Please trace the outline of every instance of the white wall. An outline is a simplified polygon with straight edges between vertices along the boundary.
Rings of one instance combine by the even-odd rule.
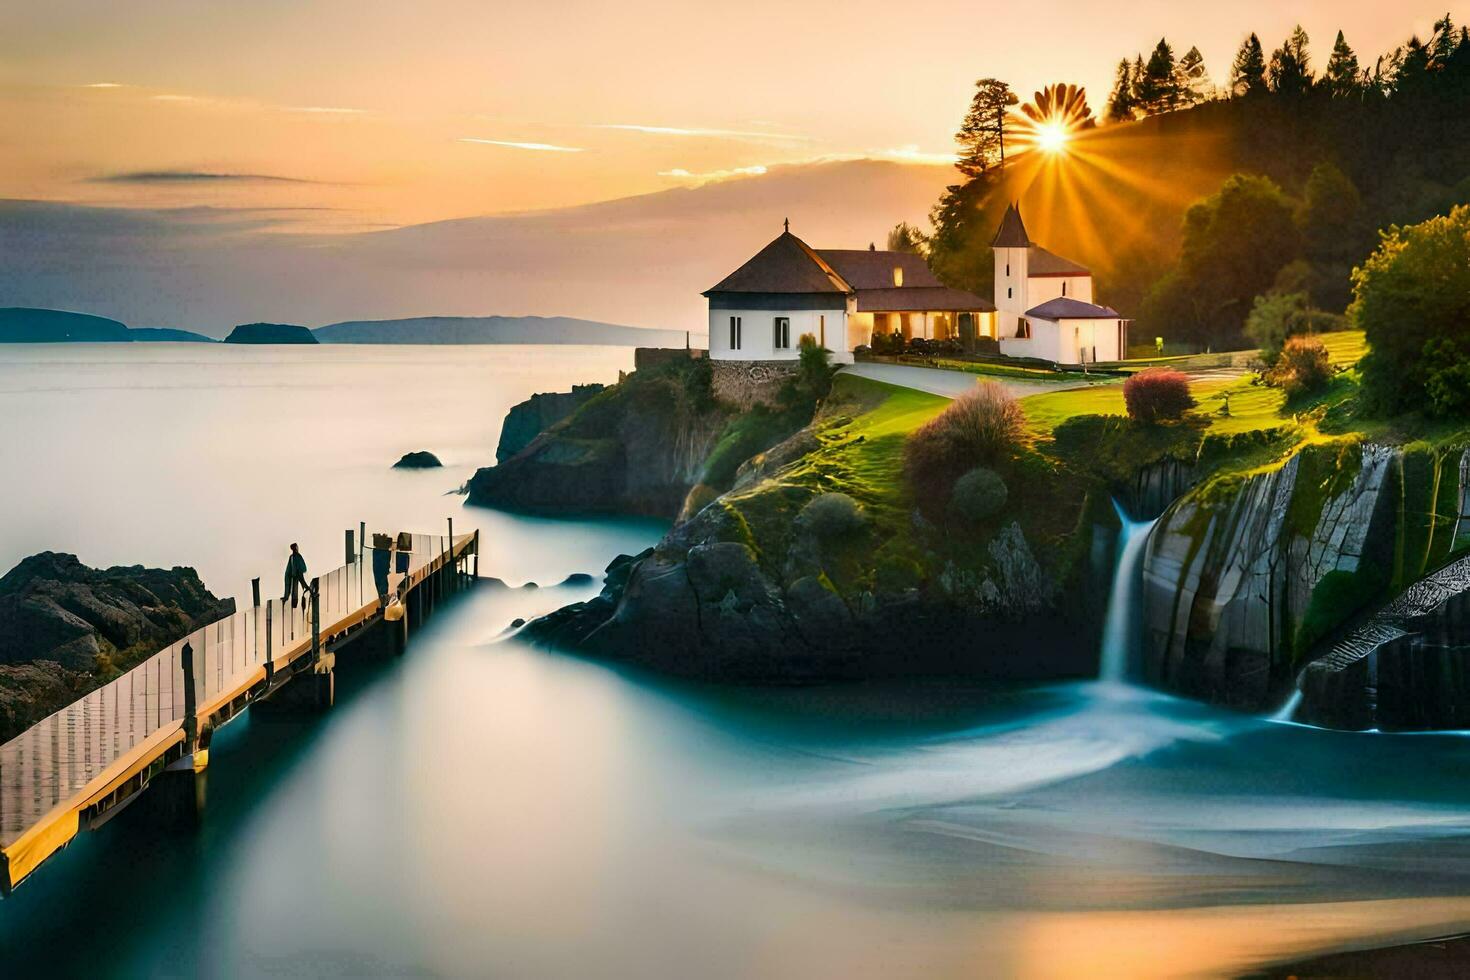
[[[808,332],[822,341],[825,318],[825,346],[832,351],[834,361],[850,364],[852,357],[848,341],[845,310],[752,310],[710,309],[709,314],[709,356],[714,359],[729,360],[793,360],[798,357],[800,336]],[[774,348],[774,321],[778,316],[790,319],[789,348],[780,350]],[[739,317],[742,322],[740,350],[730,350],[730,317]]]
[[[1069,298],[1089,303],[1093,303],[1092,278],[1088,276],[1041,276],[1031,277],[1027,284],[1028,309],[1063,295]],[[1065,283],[1065,293],[1062,292]]]
[[[1052,321],[1033,317],[1029,319],[1032,337],[1028,340],[1001,339],[1002,354],[1018,357],[1034,357],[1066,364],[1081,364],[1084,351],[1088,362],[1122,360],[1125,353],[1119,346],[1119,326],[1121,321],[1116,319],[1067,319]]]

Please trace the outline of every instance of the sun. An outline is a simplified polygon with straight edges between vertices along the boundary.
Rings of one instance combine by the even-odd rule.
[[[1044,152],[1055,154],[1066,152],[1072,134],[1063,122],[1049,122],[1036,127],[1033,139],[1036,147]]]

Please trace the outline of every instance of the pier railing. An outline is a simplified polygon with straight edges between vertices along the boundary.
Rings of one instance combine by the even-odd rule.
[[[404,599],[419,585],[436,586],[435,573],[463,567],[478,550],[478,535],[395,535],[388,579],[374,573],[374,547],[365,543],[357,549],[354,560],[314,579],[295,602],[272,598],[197,629],[0,746],[0,892],[7,892],[43,860],[71,840],[84,823],[142,788],[151,777],[182,756],[206,750],[209,731],[228,720],[333,641],[381,614],[386,600]],[[193,698],[186,693],[186,659],[193,679]]]

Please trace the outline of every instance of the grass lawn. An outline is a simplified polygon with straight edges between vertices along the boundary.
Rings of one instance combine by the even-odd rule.
[[[1323,333],[1316,335],[1327,349],[1331,363],[1343,367],[1351,367],[1368,351],[1364,331],[1349,330]]]
[[[1196,380],[1190,389],[1199,405],[1195,411],[1209,419],[1211,432],[1231,433],[1270,428],[1289,423],[1290,417],[1283,419],[1281,413],[1285,398],[1280,390],[1251,384],[1249,378]],[[1046,437],[1063,421],[1078,415],[1126,415],[1126,409],[1121,384],[1045,393],[1022,398],[1021,405],[1026,414],[1030,431],[1037,436]],[[1231,415],[1219,414],[1228,394]]]

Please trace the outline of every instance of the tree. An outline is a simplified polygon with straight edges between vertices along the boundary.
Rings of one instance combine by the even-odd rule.
[[[1111,122],[1131,121],[1136,118],[1137,105],[1134,96],[1135,79],[1132,64],[1128,59],[1124,58],[1118,63],[1114,85],[1107,104],[1107,120]]]
[[[1273,53],[1268,70],[1268,78],[1271,91],[1282,96],[1299,96],[1310,91],[1313,78],[1310,66],[1309,37],[1298,24],[1282,46]]]
[[[1295,258],[1300,247],[1292,202],[1270,178],[1237,174],[1226,180],[1218,192],[1193,204],[1185,214],[1180,258],[1177,267],[1158,281],[1145,298],[1140,318],[1150,335],[1176,335],[1215,346],[1238,343],[1254,298],[1270,289],[1279,270]]]
[[[926,242],[926,237],[918,228],[905,222],[900,222],[889,231],[886,240],[886,247],[888,251],[901,252],[920,255],[925,254]]]
[[[1212,85],[1201,53],[1195,45],[1177,63],[1175,73],[1175,83],[1183,101],[1187,104],[1199,104],[1209,100],[1212,95]]]
[[[1363,78],[1355,52],[1346,42],[1343,32],[1339,30],[1321,81],[1322,86],[1334,97],[1343,98],[1361,95],[1363,90]]]
[[[1004,167],[1005,137],[1009,129],[1009,108],[1019,101],[1006,82],[993,78],[986,78],[976,81],[976,92],[956,138],[961,150],[956,166],[964,175],[972,179],[985,173],[993,166]]]
[[[1239,49],[1232,64],[1231,77],[1231,90],[1233,95],[1240,97],[1259,95],[1269,90],[1266,80],[1266,65],[1262,45],[1256,33],[1251,33]]]
[[[1146,116],[1170,111],[1179,108],[1184,99],[1176,75],[1176,66],[1172,49],[1165,38],[1161,38],[1144,67],[1136,89],[1136,99],[1139,107]]]
[[[1406,227],[1393,226],[1384,234],[1379,248],[1353,273],[1354,299],[1348,315],[1357,327],[1365,331],[1370,350],[1362,362],[1364,392],[1371,406],[1387,412],[1428,409],[1444,416],[1466,411],[1454,396],[1459,380],[1470,379],[1470,333],[1465,325],[1470,324],[1470,206],[1463,206],[1419,224]]]
[[[1358,189],[1347,175],[1332,163],[1324,161],[1315,166],[1305,184],[1297,221],[1301,233],[1303,254],[1312,267],[1311,288],[1312,300],[1322,308],[1337,311],[1344,309],[1350,299],[1350,277],[1352,266],[1371,250],[1371,240],[1362,214],[1363,202]]]
[[[1266,366],[1274,366],[1288,337],[1304,332],[1307,319],[1308,296],[1302,292],[1281,293],[1271,292],[1257,297],[1245,324],[1245,334],[1258,348]]]

